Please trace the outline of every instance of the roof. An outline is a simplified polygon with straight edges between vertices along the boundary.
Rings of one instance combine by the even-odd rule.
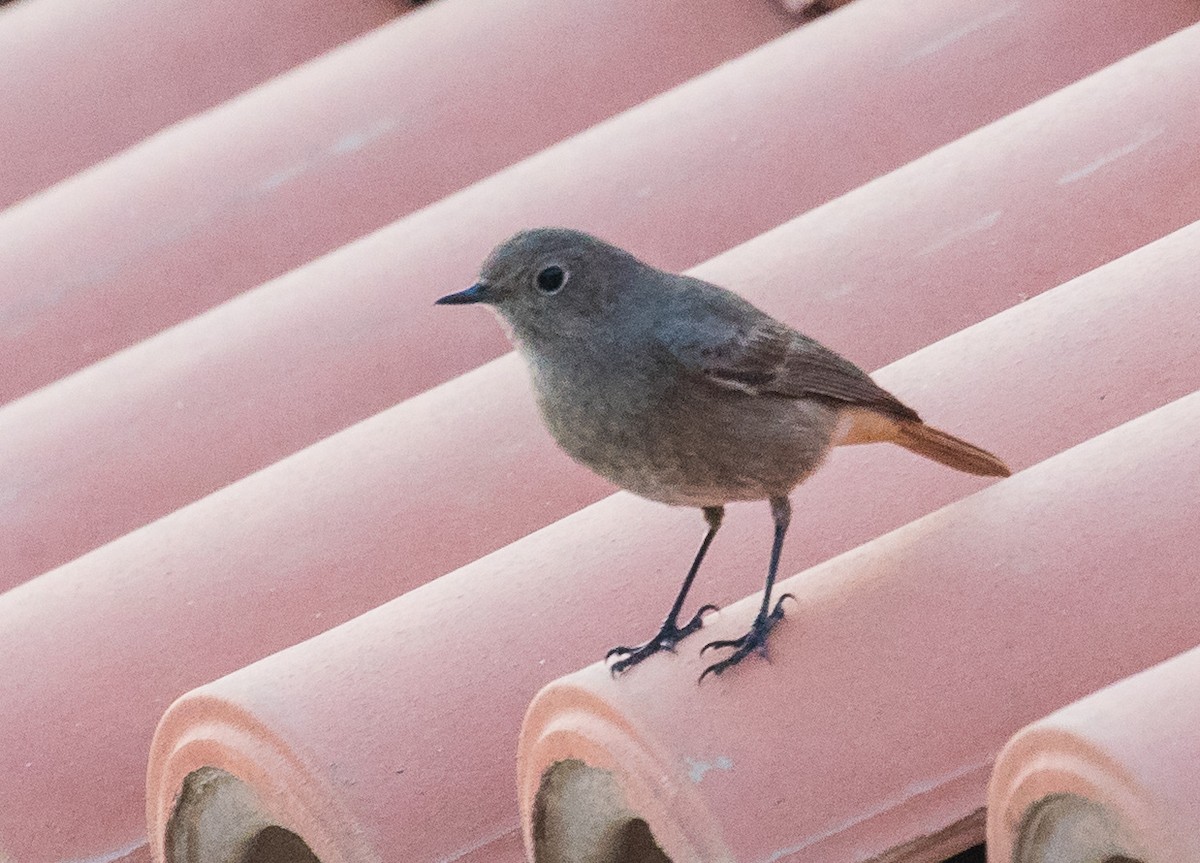
[[[1186,1],[925,2],[896,16],[879,0],[860,0],[800,26],[769,2],[475,3],[439,0],[363,34],[397,7],[317,8],[276,23],[245,9],[127,10],[159,52],[132,62],[129,86],[188,95],[112,106],[104,147],[62,146],[43,176],[25,168],[0,219],[2,321],[0,549],[0,719],[0,854],[23,863],[239,854],[247,843],[301,842],[322,860],[519,860],[534,823],[560,825],[541,853],[569,856],[579,810],[607,812],[625,843],[640,820],[672,859],[896,859],[942,859],[983,840],[987,784],[997,752],[1026,723],[1200,642],[1186,614],[1198,452],[1181,431],[1195,420],[1199,196],[1200,11]],[[949,472],[890,447],[844,448],[799,491],[784,566],[797,601],[771,658],[698,688],[692,642],[613,681],[596,659],[661,618],[703,529],[699,516],[621,494],[566,458],[540,427],[524,370],[489,319],[431,308],[432,299],[468,284],[487,250],[517,228],[564,223],[603,235],[651,262],[729,286],[856,361],[930,421],[999,452],[1019,473],[996,485]],[[23,0],[0,11],[45,46],[16,60],[28,83],[8,122],[87,126],[71,110],[37,111],[40,74],[70,75],[75,99],[122,62],[117,41],[53,62],[88,26],[64,0]],[[765,506],[733,508],[702,574],[703,600],[731,605],[706,627],[719,636],[746,624],[767,552]],[[159,72],[152,63],[191,38],[212,55]],[[254,56],[219,34],[234,28],[273,49]]]

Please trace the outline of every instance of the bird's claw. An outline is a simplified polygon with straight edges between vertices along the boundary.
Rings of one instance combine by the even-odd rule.
[[[614,677],[662,650],[673,653],[678,643],[701,628],[704,615],[718,610],[716,605],[704,605],[695,614],[688,623],[681,627],[677,626],[673,620],[665,622],[659,632],[652,638],[643,644],[631,647],[620,646],[610,649],[605,656],[605,662],[616,656],[622,657],[610,665],[610,672]]]
[[[711,649],[735,648],[733,653],[724,659],[706,668],[697,682],[701,683],[708,674],[718,675],[737,664],[753,651],[767,659],[767,637],[776,624],[784,618],[783,604],[787,599],[796,600],[793,594],[784,594],[779,599],[770,614],[757,616],[749,631],[739,638],[709,642],[701,650],[701,654]]]

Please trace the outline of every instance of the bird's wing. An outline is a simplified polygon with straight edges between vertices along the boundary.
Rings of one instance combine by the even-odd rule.
[[[737,315],[703,316],[704,325],[673,329],[673,335],[666,340],[674,358],[693,372],[715,385],[756,395],[771,395],[792,398],[823,398],[847,406],[862,407],[899,419],[920,421],[916,413],[872,381],[870,377],[855,365],[832,351],[753,308],[737,308]]]

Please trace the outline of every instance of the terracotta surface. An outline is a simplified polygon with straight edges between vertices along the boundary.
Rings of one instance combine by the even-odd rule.
[[[535,698],[523,730],[518,768],[525,840],[540,860],[573,859],[556,852],[588,830],[588,788],[572,800],[571,786],[588,778],[579,765],[610,773],[619,792],[610,829],[619,834],[631,818],[643,818],[667,856],[676,861],[862,861],[908,846],[896,859],[939,860],[980,841],[987,779],[996,752],[1017,727],[1079,696],[1185,649],[1200,640],[1200,625],[1192,613],[1200,588],[1189,563],[1200,550],[1194,516],[1200,504],[1200,443],[1192,432],[1200,420],[1199,391],[780,584],[798,599],[771,642],[770,661],[750,662],[703,686],[694,681],[711,659],[698,656],[699,643],[614,681],[599,663],[555,682]],[[726,610],[705,629],[707,638],[730,638],[746,630],[760,599],[752,596]],[[533,818],[547,828],[542,842],[533,848]],[[922,843],[936,844],[939,857],[926,853]],[[535,806],[544,776],[549,785]]]
[[[409,7],[405,0],[356,0],[334,3],[312,0],[288,4],[285,15],[271,5],[228,0],[200,3],[169,0],[35,0],[0,10],[0,79],[6,83],[0,107],[0,209],[92,165],[168,125],[221,102],[392,18]]]
[[[789,14],[793,14],[803,18],[810,18],[825,14],[852,1],[850,0],[779,0],[780,4]]]
[[[786,31],[795,24],[767,0],[615,0],[598,4],[586,0],[440,0],[156,137],[0,215],[0,371],[0,402],[11,399],[291,269]],[[588,39],[563,39],[563,34],[586,32]],[[657,62],[637,62],[651,52]]]
[[[23,490],[20,500],[0,501],[0,526],[17,540],[0,548],[4,584],[11,585],[86,551],[316,440],[501,353],[507,342],[489,317],[433,308],[431,299],[469,283],[488,248],[511,229],[541,221],[562,221],[632,246],[656,265],[680,265],[786,204],[754,183],[738,193],[736,183],[755,171],[717,171],[729,127],[708,128],[711,149],[695,162],[663,130],[703,131],[684,122],[687,116],[726,116],[716,108],[747,101],[739,76],[797,55],[789,42],[850,16],[857,4],[821,20],[763,51],[410,217],[395,226],[0,410],[0,470]],[[1194,27],[1148,50],[805,215],[759,241],[695,271],[746,294],[871,369],[1200,217],[1200,85],[1200,27]],[[630,208],[625,191],[636,180],[662,190]],[[697,220],[684,225],[672,216],[685,204]],[[756,182],[775,183],[780,172],[763,168]],[[604,179],[606,175],[630,177],[625,187]],[[695,183],[694,170],[713,182]]]
[[[1194,731],[1200,721],[1200,649],[1194,649],[1070,705],[1020,731],[999,755],[989,791],[988,843],[993,860],[1022,863],[1078,863],[1120,856],[1157,863],[1187,863],[1200,859],[1200,840],[1195,831],[1196,813],[1200,811],[1200,786],[1195,768],[1200,756]]]
[[[159,843],[185,776],[203,766],[219,768],[249,783],[259,824],[278,823],[298,831],[323,860],[368,859],[380,849],[403,849],[410,859],[491,859],[496,847],[512,848],[517,828],[508,753],[528,699],[543,682],[601,656],[611,644],[649,632],[668,605],[703,528],[699,515],[619,494],[413,591],[356,620],[188,695],[171,710],[158,734],[150,769],[150,817]],[[308,599],[331,624],[370,578],[398,592],[428,579],[397,539],[405,514],[391,503],[406,471],[387,450],[405,443],[382,423],[436,396],[460,405],[458,416],[445,409],[445,426],[429,429],[449,456],[411,450],[406,457],[460,492],[454,505],[421,488],[437,517],[426,522],[425,548],[466,546],[465,554],[477,556],[476,533],[494,524],[524,518],[541,490],[554,495],[571,478],[553,463],[541,474],[531,456],[507,465],[507,441],[524,437],[477,398],[516,401],[492,380],[468,391],[466,384],[511,361],[506,359],[378,417],[140,532],[145,541],[171,524],[175,555],[155,565],[174,574],[166,592],[184,591],[198,619],[226,615],[220,634],[188,623],[166,603],[152,613],[206,659],[198,674],[237,667],[254,648],[245,621],[268,618],[293,638],[320,626],[263,595],[280,576],[251,561],[208,559],[211,539],[237,525],[260,544],[283,548],[297,534],[329,556],[308,576],[288,565],[289,603]],[[878,378],[947,426],[994,446],[1016,466],[1024,466],[1200,385],[1190,330],[1176,325],[1199,311],[1197,226],[943,341],[880,372]],[[889,447],[847,448],[796,495],[797,513],[784,564],[795,570],[978,489],[982,484]],[[764,507],[732,507],[697,590],[697,602],[728,600],[761,583],[768,533]],[[62,595],[84,580],[83,563],[132,574],[125,591],[138,592],[137,557],[151,555],[130,545],[136,534],[19,590],[57,581]],[[490,439],[506,443],[497,454],[508,488],[482,487],[475,503],[472,468],[456,461]],[[254,516],[272,497],[284,501],[307,496],[305,522],[293,515],[277,526]],[[212,601],[222,590],[199,588],[230,571],[244,572],[243,596]],[[327,496],[355,470],[335,455],[337,446],[358,460],[359,483],[340,504]],[[1124,357],[1119,374],[1094,360],[1097,352]],[[697,671],[662,660],[692,685]],[[219,507],[225,530],[200,520]],[[455,824],[447,833],[417,825]],[[177,668],[153,673],[179,681]]]

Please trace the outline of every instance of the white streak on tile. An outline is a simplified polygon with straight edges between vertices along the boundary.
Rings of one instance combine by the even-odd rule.
[[[927,43],[901,60],[898,65],[905,66],[917,60],[933,55],[952,44],[997,22],[1016,13],[1020,7],[1021,3],[1012,3],[989,12],[985,15],[966,24],[937,39]]]
[[[982,761],[966,765],[950,773],[928,780],[919,780],[909,784],[902,791],[870,810],[845,820],[818,834],[807,837],[797,844],[780,849],[764,859],[759,863],[774,863],[803,851],[823,841],[892,810],[908,802],[913,799],[980,770],[990,771],[994,760],[990,757]]]
[[[520,830],[520,825],[505,827],[453,853],[449,856],[441,859],[438,863],[454,863],[488,845]]]
[[[147,844],[147,839],[140,837],[113,851],[85,858],[79,858],[63,861],[60,863],[111,863],[133,852],[142,846]]]
[[[330,151],[336,154],[343,154],[356,151],[363,148],[370,140],[366,132],[353,132],[344,136],[332,145]]]
[[[1165,132],[1165,128],[1145,128],[1135,140],[1119,148],[1102,155],[1090,163],[1079,169],[1060,176],[1057,181],[1058,186],[1072,183],[1089,175],[1111,163],[1133,153]]]
[[[689,777],[694,784],[699,783],[710,770],[730,771],[734,766],[731,758],[727,756],[718,756],[710,761],[685,757],[684,761],[687,766]]]
[[[301,161],[277,171],[260,181],[255,188],[259,192],[268,192],[280,187],[325,163],[331,159],[359,151],[376,139],[399,127],[399,121],[394,118],[384,117],[365,128],[349,132],[319,151]]]
[[[304,173],[307,167],[307,164],[299,164],[275,172],[260,182],[258,188],[264,191],[268,191],[279,187]]]
[[[855,283],[844,282],[839,284],[826,287],[822,292],[824,298],[830,300],[837,299],[848,295],[856,291],[858,287]]]
[[[332,153],[340,155],[356,151],[361,149],[373,140],[396,128],[398,122],[392,118],[385,117],[377,121],[369,127],[363,130],[349,133],[334,143],[330,149]]]
[[[986,214],[965,226],[951,231],[918,252],[916,256],[921,257],[935,253],[967,237],[991,228],[998,222],[1002,214],[1002,210],[997,210]]]

